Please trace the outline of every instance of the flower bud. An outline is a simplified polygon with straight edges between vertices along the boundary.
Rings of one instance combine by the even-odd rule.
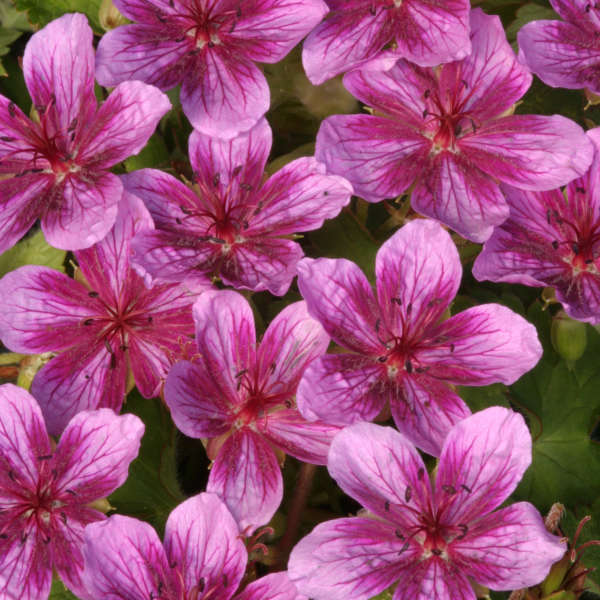
[[[571,365],[583,355],[587,345],[587,337],[586,324],[568,317],[565,312],[561,310],[556,315],[553,320],[551,328],[551,338],[553,346],[557,353]]]
[[[102,27],[107,31],[115,28],[128,22],[126,18],[122,15],[113,3],[112,0],[102,0],[102,2],[99,11],[99,21]]]

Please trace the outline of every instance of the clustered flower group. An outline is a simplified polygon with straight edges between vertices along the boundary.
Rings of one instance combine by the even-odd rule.
[[[567,549],[563,541],[548,532],[538,511],[526,501],[496,509],[511,495],[531,461],[531,437],[522,416],[497,406],[473,414],[454,387],[512,383],[537,364],[543,352],[534,327],[504,305],[485,304],[448,316],[463,275],[458,251],[447,228],[484,246],[472,269],[475,278],[553,287],[566,312],[578,320],[600,324],[600,131],[585,131],[566,117],[512,114],[536,74],[549,84],[600,92],[598,20],[577,0],[550,0],[565,22],[533,21],[519,32],[520,56],[514,55],[499,20],[461,0],[434,3],[424,0],[113,0],[130,22],[103,35],[94,56],[91,30],[83,14],[66,14],[33,35],[25,50],[22,67],[33,104],[31,117],[0,95],[0,252],[12,247],[38,219],[49,244],[72,252],[78,266],[73,277],[43,266],[22,266],[0,279],[0,340],[11,351],[52,356],[35,377],[30,392],[9,384],[0,387],[0,600],[47,600],[54,568],[65,585],[83,600],[366,600],[396,584],[393,600],[474,600],[473,581],[496,590],[511,590],[539,584]],[[124,515],[107,516],[91,504],[120,487],[139,449],[144,426],[135,415],[118,415],[133,381],[144,398],[162,396],[179,431],[203,440],[212,463],[206,491],[186,500],[170,514],[162,543],[150,525]],[[288,570],[247,582],[245,537],[270,521],[284,497],[280,460],[286,453],[304,462],[325,466],[343,491],[365,507],[360,515],[321,523],[292,550]],[[256,63],[277,63],[305,37],[301,61],[313,84],[345,72],[343,85],[371,111],[325,118],[317,135],[315,156],[294,159],[268,178],[263,174],[272,146],[268,83]],[[342,210],[354,194],[373,203],[409,192],[412,206],[420,215],[395,232],[377,252],[375,289],[357,265],[345,259],[306,258],[294,234],[318,229]],[[154,168],[116,175],[109,169],[143,148],[172,104],[163,92],[181,83],[181,108],[195,129],[189,139],[190,182]],[[252,307],[241,293],[214,285],[284,296],[295,278],[304,301],[287,304],[257,341]],[[115,88],[99,107],[94,92],[94,81]],[[416,448],[440,459],[432,477]],[[369,423],[389,415],[398,430]]]

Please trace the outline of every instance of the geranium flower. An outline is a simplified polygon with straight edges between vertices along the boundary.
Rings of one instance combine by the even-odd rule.
[[[84,581],[93,597],[108,600],[230,600],[234,595],[234,600],[307,600],[297,592],[285,572],[270,574],[251,583],[239,594],[235,594],[244,574],[248,556],[236,522],[222,501],[214,494],[202,493],[185,501],[172,511],[166,523],[164,547],[152,526],[133,518],[115,515],[100,523],[95,523],[86,528],[84,552],[85,560]]]
[[[312,157],[300,158],[289,163],[263,183],[263,173],[271,146],[271,129],[263,118],[253,129],[231,141],[221,141],[195,132],[190,136],[189,151],[195,182],[192,190],[168,174],[152,169],[143,169],[124,176],[124,187],[144,200],[158,229],[140,233],[133,242],[134,261],[154,278],[166,281],[191,280],[217,274],[226,284],[255,291],[267,290],[276,295],[284,295],[296,273],[296,264],[304,254],[300,245],[291,239],[294,233],[317,229],[322,226],[324,219],[334,217],[350,200],[352,188],[344,178],[325,174],[325,167]]]
[[[496,228],[473,265],[473,275],[479,280],[518,283],[530,286],[550,286],[556,288],[556,296],[570,316],[575,319],[595,324],[600,323],[600,154],[600,127],[586,132],[597,148],[594,161],[586,174],[570,183],[566,189],[566,197],[560,189],[543,192],[527,192],[506,186],[503,189],[510,208],[510,216],[501,227]]]
[[[114,228],[103,241],[91,248],[74,253],[85,284],[47,267],[25,266],[7,274],[0,282],[0,337],[5,345],[13,351],[27,353],[55,352],[59,353],[36,374],[32,386],[32,392],[42,407],[49,431],[54,435],[59,434],[71,417],[81,410],[105,406],[119,412],[126,393],[128,372],[130,368],[140,393],[145,397],[157,396],[169,366],[180,357],[182,346],[191,341],[193,330],[191,307],[199,291],[177,284],[160,284],[147,289],[142,278],[129,265],[129,243],[135,232],[153,225],[141,200],[125,192]]]
[[[306,74],[312,83],[318,84],[340,73],[356,68],[361,62],[373,58],[388,44],[395,43],[394,54],[422,66],[432,66],[464,58],[472,51],[469,36],[469,2],[465,0],[452,0],[441,3],[433,3],[423,0],[326,0],[331,10],[326,19],[309,34],[303,45],[302,59]]]
[[[454,424],[471,413],[452,385],[487,385],[495,382],[512,383],[537,363],[543,352],[535,328],[503,305],[489,304],[474,307],[442,320],[459,287],[462,269],[457,250],[448,233],[437,223],[429,220],[416,220],[407,224],[382,245],[376,257],[377,299],[365,276],[354,263],[343,259],[303,259],[299,265],[298,285],[312,315],[319,320],[335,342],[351,352],[323,355],[308,366],[298,388],[298,408],[304,417],[341,425],[373,419],[388,405],[399,430],[418,447],[437,456],[448,432]]]
[[[83,14],[67,14],[52,22],[32,36],[25,49],[23,64],[26,85],[30,92],[39,120],[31,121],[10,99],[0,96],[0,193],[2,208],[0,215],[0,253],[9,248],[39,219],[46,238],[50,244],[59,248],[74,250],[88,247],[102,239],[114,224],[123,189],[119,177],[109,172],[109,168],[142,149],[154,131],[160,119],[171,107],[168,97],[155,88],[133,80],[119,85],[98,109],[94,91],[94,55],[91,30]]]
[[[268,111],[270,100],[267,80],[254,62],[277,63],[321,20],[328,10],[326,4],[320,0],[252,0],[241,2],[213,0],[116,0],[115,4],[124,15],[137,23],[116,28],[103,36],[98,47],[96,76],[101,84],[108,86],[133,79],[144,81],[165,90],[181,83],[181,101],[183,110],[195,129],[212,136],[228,139],[252,127]]]
[[[316,422],[307,422],[296,409],[294,397],[299,380],[307,364],[326,351],[329,340],[320,324],[308,315],[304,302],[288,305],[271,323],[257,347],[253,315],[249,303],[235,291],[207,291],[199,297],[193,307],[199,360],[195,362],[183,361],[176,363],[170,370],[165,387],[165,399],[177,428],[188,436],[196,438],[212,438],[206,450],[213,461],[206,491],[216,493],[223,499],[243,530],[248,531],[268,522],[282,501],[283,483],[276,450],[282,451],[306,462],[324,465],[330,440],[339,428]]]
[[[117,416],[109,409],[81,412],[69,422],[57,446],[49,439],[41,412],[34,398],[26,391],[11,384],[0,385],[0,597],[4,599],[41,600],[49,596],[53,567],[64,582],[75,594],[85,597],[81,576],[83,565],[83,532],[86,525],[106,518],[104,514],[90,507],[91,503],[107,496],[126,481],[130,462],[137,456],[144,429],[143,423],[134,415]]]
[[[600,20],[596,3],[579,0],[550,0],[551,6],[565,21],[542,20],[529,22],[520,29],[517,35],[519,46],[519,57],[546,85],[570,89],[586,88],[596,94],[600,94]]]
[[[360,517],[338,519],[320,524],[292,550],[287,573],[301,592],[316,600],[367,600],[398,581],[393,600],[476,600],[469,579],[494,590],[512,590],[540,583],[566,550],[566,544],[546,530],[539,512],[531,503],[520,502],[493,512],[514,490],[531,461],[531,437],[522,417],[506,408],[492,407],[471,416],[454,426],[444,442],[433,490],[423,461],[414,447],[405,437],[392,429],[365,423],[349,426],[334,438],[328,458],[328,469],[341,488],[364,506],[368,513]]]
[[[531,74],[517,60],[506,38],[499,18],[475,9],[471,11],[472,53],[465,59],[434,69],[422,69],[403,60],[381,59],[345,76],[344,83],[353,94],[376,111],[376,115],[337,115],[324,119],[317,138],[316,158],[326,163],[329,171],[345,176],[353,185],[356,194],[371,202],[398,196],[414,184],[411,199],[412,207],[420,213],[437,219],[470,240],[482,243],[508,216],[508,206],[499,188],[498,180],[525,190],[545,190],[562,185],[584,173],[593,158],[593,146],[577,124],[561,116],[515,115],[508,114],[530,86]]]

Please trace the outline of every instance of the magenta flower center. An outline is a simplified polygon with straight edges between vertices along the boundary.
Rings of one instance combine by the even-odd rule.
[[[197,0],[191,4],[191,11],[186,17],[186,23],[185,34],[189,40],[193,42],[196,51],[206,48],[211,48],[217,45],[222,44],[227,35],[233,32],[238,20],[242,16],[241,6],[234,10],[230,10],[217,14],[213,14],[213,6],[208,2],[208,7],[202,8],[201,3]]]

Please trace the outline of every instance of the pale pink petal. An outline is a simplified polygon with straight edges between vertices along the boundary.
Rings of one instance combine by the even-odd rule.
[[[164,398],[171,412],[171,416],[178,429],[188,436],[196,438],[212,438],[226,433],[230,427],[229,411],[237,404],[238,399],[233,389],[219,377],[220,373],[207,368],[203,361],[193,363],[186,361],[179,361],[169,370],[164,389]]]
[[[462,269],[458,253],[450,236],[438,223],[428,220],[414,220],[405,225],[386,241],[377,253],[376,263],[377,292],[382,314],[382,322],[393,335],[419,338],[427,327],[432,325],[437,321],[453,299],[460,284]]]
[[[87,290],[82,284],[55,270],[44,266],[27,265],[8,273],[0,281],[0,337],[5,345],[14,352],[35,353],[64,350],[80,342],[82,337],[92,337],[99,332],[99,327],[93,324],[85,324],[88,318],[101,311],[102,307],[96,299],[90,297]]]
[[[138,81],[128,81],[120,84],[114,89],[98,111],[94,120],[86,130],[85,136],[81,141],[81,153],[78,157],[79,160],[97,169],[108,168],[130,156],[140,152],[154,132],[160,120],[171,108],[171,104],[167,96],[155,87]]]
[[[114,0],[114,4],[122,14],[131,20],[151,24],[161,24],[164,26],[167,17],[173,17],[184,11],[189,5],[188,0]]]
[[[277,296],[282,296],[287,292],[296,272],[297,264],[303,256],[302,248],[298,243],[291,240],[272,237],[251,237],[233,246],[231,253],[220,267],[219,274],[224,283],[233,287],[255,291],[262,291],[267,290]]]
[[[300,592],[316,599],[326,598],[330,600],[369,600],[398,580],[405,567],[414,563],[420,553],[416,543],[407,542],[401,531],[394,529],[394,525],[373,519],[361,518],[344,518],[321,523],[295,546],[290,556],[288,567],[288,575]]]
[[[509,109],[524,95],[531,85],[532,77],[527,67],[520,63],[511,47],[507,41],[505,31],[498,16],[485,14],[481,9],[477,8],[471,11],[470,19],[472,32],[471,36],[472,52],[462,61],[444,65],[440,75],[440,87],[453,90],[457,97],[456,104],[461,106],[460,111],[467,113],[477,121],[485,121],[501,114]]]
[[[406,568],[400,576],[401,583],[396,590],[392,600],[476,600],[476,595],[467,577],[451,562],[446,562],[440,558],[434,557]]]
[[[266,439],[286,453],[304,462],[323,465],[327,464],[327,456],[332,439],[339,432],[340,428],[320,421],[312,422],[305,420],[296,409],[284,409],[275,411],[256,421],[256,426]]]
[[[240,530],[250,533],[270,520],[282,501],[283,493],[283,484],[281,472],[275,453],[268,443],[258,434],[247,428],[243,428],[230,435],[221,448],[211,468],[206,491],[216,493],[226,504],[238,523]]]
[[[41,411],[35,399],[25,390],[12,384],[5,384],[0,387],[0,463],[1,467],[0,484],[5,489],[7,494],[11,491],[14,493],[23,488],[33,489],[37,486],[41,462],[39,458],[51,454],[50,443]]]
[[[326,174],[325,166],[312,157],[303,157],[289,163],[267,180],[260,191],[260,211],[255,213],[249,221],[248,235],[270,233],[278,235],[287,235],[321,228],[325,219],[336,217],[341,209],[349,203],[352,193],[352,186],[342,177]]]
[[[312,361],[325,353],[329,343],[329,338],[320,323],[310,316],[305,302],[295,302],[285,307],[271,322],[264,334],[256,356],[257,373],[262,390],[269,395],[281,395],[282,401],[293,397],[303,372]]]
[[[459,562],[462,570],[480,584],[495,590],[511,590],[529,587],[544,581],[553,563],[562,558],[568,546],[556,536],[549,533],[539,512],[534,506],[526,502],[519,502],[485,516],[470,527],[465,537],[452,543],[453,561]]]
[[[594,152],[593,145],[578,124],[560,115],[547,116],[537,115],[514,115],[485,123],[474,132],[459,139],[458,145],[465,158],[472,161],[476,166],[490,175],[521,189],[536,190],[546,190],[555,188],[583,175],[592,162]]]
[[[187,69],[192,61],[189,52],[195,47],[175,27],[167,28],[154,17],[150,23],[125,25],[107,32],[101,37],[96,54],[96,78],[102,86],[112,86],[125,81],[137,80],[156,86],[162,90],[168,90],[181,82]]]
[[[13,175],[17,173],[25,174],[32,166],[47,166],[47,161],[35,153],[34,147],[36,132],[35,126],[31,121],[13,101],[0,94],[0,173]]]
[[[418,515],[429,510],[431,491],[428,475],[422,460],[414,446],[401,434],[389,427],[383,427],[368,423],[358,423],[345,428],[334,438],[329,452],[328,469],[331,475],[345,492],[378,517],[391,521],[406,529],[418,523]]]
[[[536,365],[542,354],[542,348],[538,338],[536,328],[519,315],[499,304],[487,304],[471,308],[460,313],[443,322],[429,333],[433,338],[443,340],[439,345],[433,344],[417,352],[417,359],[428,366],[427,375],[460,385],[487,385],[498,382],[510,385]]]
[[[52,123],[53,131],[48,131],[49,135],[57,134],[62,136],[73,123],[87,124],[95,112],[96,102],[94,94],[94,65],[93,36],[84,14],[66,14],[50,23],[32,36],[25,49],[23,60],[23,69],[26,83],[36,108],[39,114],[46,114],[46,120]]]
[[[262,118],[252,128],[229,140],[220,139],[194,130],[189,139],[189,152],[190,160],[196,179],[209,189],[213,189],[229,206],[236,205],[243,199],[247,201],[247,191],[255,191],[260,187],[264,170],[272,146],[272,131],[266,119]]]
[[[324,120],[318,132],[315,153],[316,159],[325,163],[329,172],[345,177],[353,186],[355,194],[370,202],[377,202],[386,198],[393,198],[405,192],[422,170],[432,142],[413,129],[401,123],[386,118],[367,115],[335,115]]]
[[[343,8],[333,13],[310,33],[304,43],[302,54],[302,62],[307,76],[315,86],[340,73],[350,70],[361,62],[373,56],[383,48],[393,37],[392,24],[383,9],[373,15],[364,2],[365,6]]]
[[[522,416],[514,411],[500,407],[491,407],[466,418],[453,427],[445,440],[439,462],[435,495],[440,519],[449,523],[468,523],[485,515],[502,503],[514,490],[531,462],[532,443],[529,431]]]
[[[252,60],[267,63],[274,63],[284,58],[322,19],[328,11],[327,5],[321,0],[278,0],[265,2],[256,0],[245,3],[240,15],[229,35],[231,42],[242,49],[243,54]],[[229,6],[225,1],[224,5]]]
[[[600,93],[600,45],[595,32],[587,31],[578,24],[565,23],[558,21],[536,21],[525,24],[518,33],[520,56],[530,69],[548,85],[561,88],[574,89],[587,88],[596,94]]]
[[[385,350],[384,345],[378,335],[378,321],[380,321],[380,311],[371,286],[366,277],[354,263],[345,259],[329,259],[325,258],[313,259],[305,258],[298,265],[298,286],[307,304],[310,314],[320,321],[329,335],[340,345],[356,352],[377,356]]]
[[[600,17],[595,11],[588,8],[589,4],[588,0],[550,0],[551,6],[563,19],[572,23],[577,24],[589,31],[595,31],[600,30]]]
[[[301,595],[288,576],[287,572],[271,573],[252,582],[239,594],[235,596],[235,600],[309,600],[306,596]]]
[[[170,514],[165,527],[165,548],[170,564],[176,564],[178,569],[183,575],[183,581],[186,592],[192,597],[194,590],[201,592],[210,590],[214,597],[224,600],[229,600],[237,588],[243,576],[247,560],[247,552],[240,536],[238,526],[223,502],[213,494],[202,493],[186,500],[174,509]]]
[[[349,353],[347,354],[328,354],[312,362],[305,371],[298,387],[297,396],[298,409],[305,418],[312,421],[320,419],[327,423],[342,425],[350,424],[359,421],[371,421],[384,409],[385,397],[385,374],[384,367],[369,357]]]
[[[387,395],[394,421],[398,430],[420,449],[434,456],[439,456],[444,441],[451,428],[457,423],[471,414],[470,410],[461,398],[453,392],[449,385],[425,374],[413,374],[409,376],[405,375],[399,383],[395,385],[391,383],[386,386]]]
[[[200,62],[187,72],[182,82],[181,101],[184,112],[196,130],[205,134],[220,138],[229,139],[251,128],[265,113],[269,108],[270,96],[268,85],[264,76],[255,64],[242,56],[236,56],[223,46],[216,46],[199,58]]]
[[[38,401],[46,419],[49,433],[56,436],[62,432],[71,418],[82,410],[91,410],[102,407],[107,407],[119,412],[125,396],[127,372],[127,362],[124,358],[123,351],[115,345],[110,353],[104,343],[96,341],[94,343],[76,346],[56,356],[37,373],[32,384],[32,393]]]
[[[123,191],[122,185],[118,177],[111,173],[99,171],[86,171],[82,174],[76,173],[65,178],[61,185],[54,189],[50,197],[52,202],[41,218],[41,224],[44,235],[49,244],[59,248],[73,250],[89,247],[104,238],[114,224]]]
[[[183,590],[170,566],[162,545],[154,529],[148,524],[129,517],[114,515],[107,520],[87,525],[85,532],[85,542],[83,548],[85,567],[83,578],[87,588],[93,597],[109,600],[147,600],[163,595],[167,597],[181,597]]]
[[[92,411],[81,411],[72,418],[64,431],[54,454],[53,466],[56,470],[55,482],[57,494],[65,493],[67,489],[82,505],[107,496],[127,480],[129,464],[138,456],[141,438],[144,432],[144,424],[136,415],[127,414],[119,416],[109,409],[105,408]]]
[[[462,236],[473,241],[482,242],[489,238],[494,228],[506,220],[509,213],[508,207],[496,181],[479,169],[474,161],[467,160],[462,155],[444,151],[436,155],[428,164],[411,195],[411,203],[414,210],[426,216],[432,217],[449,226]]]

